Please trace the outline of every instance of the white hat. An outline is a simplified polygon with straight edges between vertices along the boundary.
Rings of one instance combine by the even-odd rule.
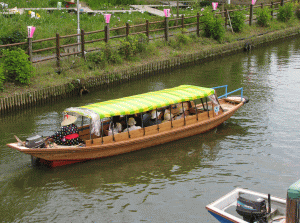
[[[156,115],[156,110],[153,110],[151,113],[151,119],[156,119],[156,117],[160,115],[161,113],[162,112],[157,112],[157,116]]]
[[[65,126],[69,125],[73,123],[77,120],[77,117],[66,114],[64,117],[64,119],[61,124],[61,126]]]
[[[174,115],[169,113],[171,112],[169,110],[165,110],[164,119],[165,120],[170,121],[172,117],[173,119]]]
[[[129,118],[128,123],[129,126],[132,126],[136,124],[136,122],[134,118]]]

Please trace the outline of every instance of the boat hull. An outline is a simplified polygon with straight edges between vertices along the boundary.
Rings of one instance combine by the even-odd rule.
[[[16,143],[7,144],[12,148],[35,157],[39,158],[41,162],[49,165],[50,166],[60,166],[72,163],[81,162],[88,160],[102,158],[126,153],[166,143],[188,137],[206,132],[214,128],[223,123],[231,117],[243,104],[242,102],[237,104],[230,109],[217,115],[212,111],[199,115],[199,119],[197,122],[197,115],[187,117],[183,124],[183,120],[179,120],[173,121],[174,126],[173,128],[169,127],[169,130],[163,130],[163,126],[170,125],[170,122],[164,124],[155,133],[134,138],[127,137],[126,133],[121,133],[126,135],[127,139],[119,141],[107,142],[102,143],[101,138],[90,140],[86,146],[81,147],[67,146],[69,147],[47,148],[39,148],[33,149],[20,146]],[[183,126],[176,126],[176,121],[180,121]],[[205,116],[205,119],[199,120],[201,116]],[[143,129],[139,129],[140,133],[142,133]],[[155,128],[154,126],[150,126]]]

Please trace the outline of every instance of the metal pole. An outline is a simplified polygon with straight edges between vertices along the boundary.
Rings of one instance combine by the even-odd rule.
[[[172,110],[172,105],[170,105],[170,116],[171,124],[171,128],[173,128],[172,119],[172,112],[171,108]]]
[[[158,117],[157,114],[157,107],[156,110],[156,116],[157,130],[159,131]]]
[[[128,135],[128,136],[130,139],[130,135],[128,125],[128,116],[126,114],[126,123]]]
[[[145,136],[145,129],[143,121],[143,113],[141,113],[141,116],[142,126],[144,134]]]
[[[104,141],[103,143],[104,132],[103,125],[103,121],[104,120],[100,119],[101,125],[101,130],[102,142],[103,145]]]
[[[182,101],[182,106],[184,118],[184,125],[186,125],[185,114],[184,105],[183,107],[183,103]]]
[[[196,118],[198,122],[198,113],[196,101],[195,99],[194,101],[196,113]]]

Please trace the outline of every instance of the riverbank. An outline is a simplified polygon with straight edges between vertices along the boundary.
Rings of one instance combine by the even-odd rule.
[[[270,31],[261,29],[259,33],[254,34],[234,41],[218,44],[211,39],[199,38],[198,42],[194,42],[173,53],[171,48],[163,47],[159,50],[159,54],[149,55],[135,62],[127,62],[121,65],[115,66],[110,66],[103,70],[90,70],[85,66],[75,66],[71,69],[65,70],[66,74],[56,74],[50,73],[42,80],[37,78],[30,86],[24,87],[11,84],[5,86],[5,90],[0,95],[0,113],[4,114],[8,112],[38,105],[42,105],[46,103],[50,103],[70,96],[79,95],[82,88],[92,91],[95,87],[100,88],[154,75],[169,69],[174,69],[196,63],[199,63],[219,57],[244,51],[245,46],[250,45],[252,49],[263,44],[268,44],[274,41],[294,36],[300,33],[300,24],[280,31]],[[52,83],[50,79],[55,79],[57,75],[65,78],[63,83],[60,78],[60,84],[54,81]],[[42,81],[47,83],[48,86],[43,85]],[[67,72],[74,74],[71,77]]]

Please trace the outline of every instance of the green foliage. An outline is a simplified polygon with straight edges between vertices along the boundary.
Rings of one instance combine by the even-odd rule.
[[[264,9],[259,9],[257,12],[257,24],[260,26],[264,27],[268,27],[270,23],[271,19],[272,18],[270,9],[266,7],[262,8]]]
[[[232,18],[231,16],[231,21],[232,27],[234,32],[241,32],[245,25],[245,21],[246,17],[243,11],[234,11],[233,14]]]
[[[295,14],[298,19],[300,19],[300,5],[297,5],[295,10]]]
[[[34,68],[31,63],[28,59],[28,55],[26,55],[24,51],[20,49],[16,49],[18,50],[14,50],[8,51],[10,50],[4,50],[3,68],[3,72],[7,81],[10,81],[23,84],[28,84],[30,83],[30,79],[34,76]]]
[[[117,49],[109,44],[104,44],[104,46],[102,46],[100,51],[92,53],[87,54],[86,58],[88,63],[92,64],[89,66],[91,67],[104,67],[108,64],[118,64],[122,63],[122,58],[118,54]]]
[[[205,37],[211,37],[220,42],[224,37],[225,35],[224,20],[219,16],[214,15],[213,13],[209,11],[205,11],[204,14],[203,18],[202,16],[202,21],[204,24],[204,33]]]
[[[170,46],[175,49],[181,49],[182,47],[183,46],[189,44],[192,40],[190,36],[186,34],[187,30],[186,29],[182,29],[180,33],[176,33],[175,36],[175,38],[170,40],[169,43]]]
[[[1,33],[0,31],[0,45],[3,45],[16,43],[25,42],[27,37],[27,34],[24,27],[20,27],[20,25],[16,25],[16,26],[5,27]],[[19,47],[23,49],[27,48],[26,47],[26,45],[22,45],[24,46],[20,46],[10,47],[10,49],[15,49]],[[0,30],[2,30],[1,27]]]
[[[144,35],[146,34],[140,34],[138,35],[132,36],[128,36],[126,39],[121,41],[120,45],[118,50],[120,55],[124,57],[126,59],[132,59],[132,57],[138,53],[145,51],[148,44],[148,41],[146,36]]]
[[[134,5],[136,4],[136,0],[88,0],[84,1],[93,9],[95,9],[99,8],[99,6],[103,7],[104,6],[108,7],[120,5]]]
[[[291,3],[287,3],[282,6],[279,6],[279,10],[277,15],[277,19],[282,22],[286,22],[290,20],[293,17],[294,13],[294,5]]]
[[[3,72],[3,66],[4,65],[0,64],[0,91],[3,91],[3,84],[5,80],[5,76]]]

